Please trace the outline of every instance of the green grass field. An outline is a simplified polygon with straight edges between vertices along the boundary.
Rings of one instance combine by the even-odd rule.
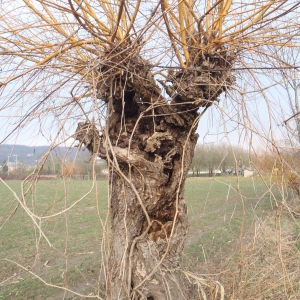
[[[240,236],[245,239],[254,222],[263,215],[269,213],[274,206],[274,199],[270,198],[270,194],[265,192],[268,190],[261,180],[257,178],[241,178],[238,183],[236,177],[224,177],[224,178],[213,180],[209,179],[191,178],[186,182],[185,195],[188,205],[189,210],[190,230],[186,250],[186,256],[202,261],[206,259],[209,260],[221,259],[223,251],[227,255],[228,250],[239,241]]]
[[[107,231],[107,202],[108,194],[107,181],[103,180],[98,182],[74,180],[43,180],[32,186],[28,185],[24,187],[22,197],[21,181],[6,181],[8,187],[0,182],[0,299],[81,299],[81,297],[44,284],[40,279],[54,285],[61,286],[85,295],[101,295],[102,265],[106,241],[103,237]],[[221,261],[231,252],[236,252],[242,240],[246,242],[253,229],[256,221],[272,212],[276,204],[276,198],[280,199],[279,191],[272,189],[272,197],[260,178],[241,178],[238,182],[236,177],[212,178],[190,178],[186,180],[185,195],[188,207],[190,226],[182,263],[184,267],[191,267],[196,271],[201,271],[204,264]],[[32,220],[18,203],[17,196],[36,216]],[[39,231],[37,225],[41,228],[48,240]],[[26,270],[38,275],[39,279],[30,274]],[[9,188],[16,192],[15,194]]]

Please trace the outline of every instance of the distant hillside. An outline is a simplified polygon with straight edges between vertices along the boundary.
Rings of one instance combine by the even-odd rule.
[[[16,158],[19,163],[23,163],[27,165],[32,166],[36,165],[37,161],[42,158],[45,153],[49,151],[49,146],[37,146],[33,147],[21,145],[13,145],[5,144],[0,146],[0,165],[2,165],[4,161],[8,161],[8,157],[10,162],[16,162]],[[78,151],[77,148],[57,147],[50,152],[52,156],[62,158],[66,155],[68,159],[73,159]],[[76,156],[82,157],[86,157],[89,155],[87,151],[82,152],[81,150]]]

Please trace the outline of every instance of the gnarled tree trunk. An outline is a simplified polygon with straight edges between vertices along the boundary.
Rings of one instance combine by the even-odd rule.
[[[189,69],[168,73],[166,81],[158,81],[172,100],[167,100],[162,96],[162,92],[145,61],[138,56],[133,57],[124,50],[108,54],[107,62],[99,69],[99,79],[97,87],[98,97],[106,102],[108,119],[106,128],[100,136],[96,124],[86,123],[79,123],[77,130],[77,139],[92,152],[108,160],[110,169],[110,182],[111,247],[107,273],[108,299],[186,299],[179,274],[179,260],[183,247],[188,228],[187,211],[183,193],[184,184],[193,156],[198,136],[195,132],[199,116],[198,107],[209,107],[227,86],[232,83],[232,78],[228,76],[229,58],[224,59],[222,55],[204,55]],[[221,70],[210,70],[217,67]]]

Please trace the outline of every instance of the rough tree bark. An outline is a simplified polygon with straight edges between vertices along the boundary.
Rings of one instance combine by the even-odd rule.
[[[196,128],[199,115],[198,107],[209,107],[234,80],[230,75],[231,61],[224,48],[217,53],[201,55],[188,69],[170,70],[165,81],[159,81],[161,88],[154,77],[149,66],[140,56],[134,55],[124,49],[118,49],[107,54],[107,60],[98,70],[99,75],[97,89],[98,97],[107,103],[107,123],[105,129],[100,134],[97,128],[99,124],[79,123],[76,133],[76,139],[90,151],[109,161],[110,171],[110,181],[111,248],[107,272],[108,276],[108,299],[186,299],[179,271],[179,260],[183,247],[188,228],[187,210],[183,191],[185,179],[192,160],[197,139]],[[163,95],[161,86],[172,99],[168,101]]]

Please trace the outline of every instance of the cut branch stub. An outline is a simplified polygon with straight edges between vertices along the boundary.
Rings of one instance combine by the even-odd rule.
[[[115,102],[122,100],[124,94],[132,93],[140,96],[134,100],[141,100],[144,102],[151,102],[151,97],[156,97],[160,95],[161,91],[155,81],[147,62],[134,52],[132,48],[126,49],[121,49],[115,48],[115,49],[107,53],[106,58],[100,62],[98,71],[99,73],[97,87],[97,94],[99,98],[107,102],[113,97]],[[113,96],[111,93],[111,89],[113,86]]]
[[[87,149],[93,154],[101,152],[102,141],[102,137],[100,135],[98,130],[95,125],[88,122],[79,122],[76,131],[74,135],[74,139],[79,141],[79,145],[77,147],[82,149],[83,150]]]
[[[177,72],[169,71],[166,82],[172,83],[168,85],[161,81],[160,82],[164,87],[168,95],[172,98],[174,103],[186,103],[185,109],[197,108],[203,106],[210,106],[218,97],[223,91],[233,84],[235,79],[231,74],[231,63],[233,58],[229,56],[226,56],[226,51],[213,54],[202,54],[190,68],[178,71]]]

